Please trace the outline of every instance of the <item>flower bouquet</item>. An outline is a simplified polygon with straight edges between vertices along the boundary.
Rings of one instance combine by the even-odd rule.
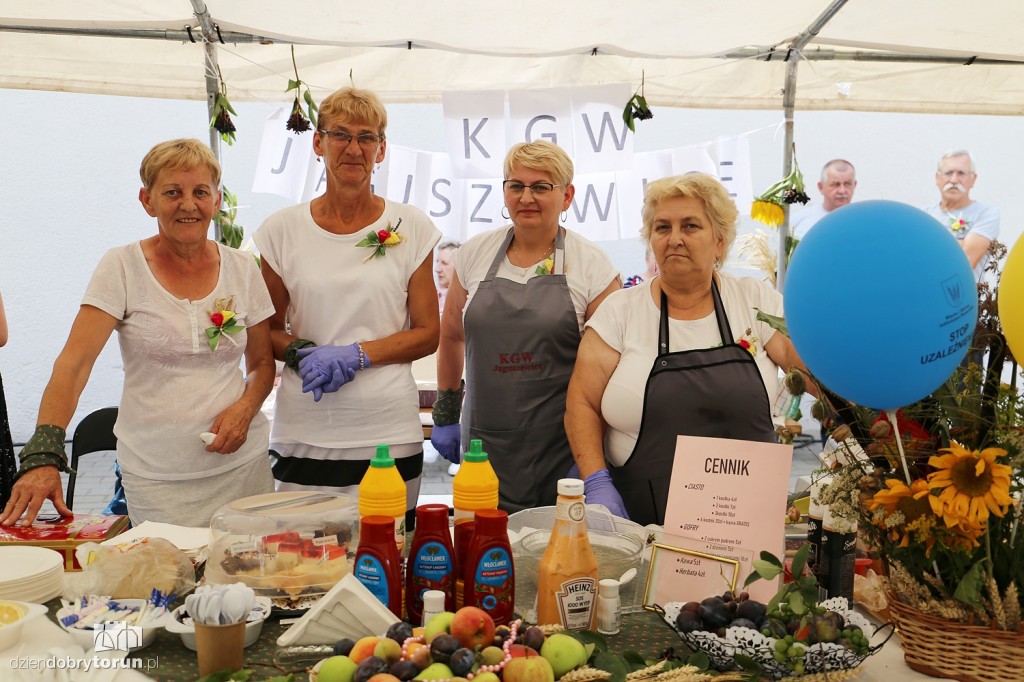
[[[999,326],[992,292],[982,284],[979,322],[968,359],[978,360],[983,350],[989,352],[984,366],[966,360],[940,388],[927,397],[890,414],[881,414],[852,404],[824,391],[843,424],[831,433],[838,446],[832,466],[836,475],[815,500],[834,516],[858,525],[861,540],[888,565],[889,606],[903,638],[908,665],[929,674],[965,680],[1024,680],[1024,630],[1021,589],[1024,584],[1024,530],[1020,529],[1024,483],[1024,395],[1016,384],[1015,362],[1008,383],[1003,382],[1004,364],[1012,360]]]

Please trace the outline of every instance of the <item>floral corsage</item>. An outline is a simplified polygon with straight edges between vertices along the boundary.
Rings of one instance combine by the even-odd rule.
[[[751,355],[756,357],[758,349],[757,344],[760,338],[752,335],[752,330],[748,327],[744,335],[737,339],[735,343],[748,351]]]
[[[215,299],[215,312],[207,311],[211,322],[214,326],[204,329],[212,352],[218,348],[220,338],[224,335],[236,334],[245,329],[244,325],[238,324],[235,318],[236,313],[231,310],[234,296],[228,299]],[[224,337],[236,345],[238,344],[229,336]]]
[[[538,265],[535,271],[535,275],[548,275],[552,274],[554,263],[553,258],[546,258],[542,264]]]
[[[372,231],[363,239],[356,244],[356,247],[368,247],[374,249],[363,261],[364,263],[375,257],[383,257],[388,247],[396,246],[400,244],[404,241],[404,236],[399,234],[398,230],[402,221],[400,217],[397,223],[393,228],[389,220],[387,227],[376,232]]]
[[[951,218],[950,228],[954,235],[959,238],[963,237],[970,227],[967,221],[961,217],[957,218]]]

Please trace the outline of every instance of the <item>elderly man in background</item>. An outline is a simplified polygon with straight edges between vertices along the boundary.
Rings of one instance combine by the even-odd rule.
[[[797,214],[792,221],[791,232],[796,237],[801,238],[823,217],[834,210],[851,202],[854,190],[857,184],[854,166],[848,161],[841,159],[833,159],[825,164],[821,173],[821,179],[816,186],[824,199],[821,204],[806,209]]]
[[[960,243],[966,254],[973,269],[976,281],[980,280],[988,260],[988,249],[992,241],[998,237],[1000,216],[998,208],[972,200],[969,196],[977,177],[975,163],[967,150],[960,149],[946,152],[939,160],[936,175],[936,183],[941,193],[941,201],[923,208],[951,231]]]
[[[442,313],[447,293],[452,280],[452,275],[454,272],[454,263],[453,259],[454,253],[461,245],[459,241],[449,240],[441,243],[436,250],[436,254],[434,272],[436,276],[439,309]]]

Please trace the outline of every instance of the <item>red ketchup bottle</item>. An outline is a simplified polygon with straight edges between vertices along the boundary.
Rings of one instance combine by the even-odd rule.
[[[357,579],[398,618],[402,618],[402,566],[395,542],[395,519],[388,516],[365,516],[360,521],[360,535],[358,547],[355,557],[353,572]]]
[[[463,575],[464,585],[463,601],[465,605],[477,606],[490,614],[496,625],[509,624],[514,614],[514,567],[507,529],[508,513],[497,509],[480,509],[475,512],[474,532],[469,547]]]
[[[407,619],[413,623],[421,623],[423,610],[423,593],[429,590],[438,590],[445,593],[444,610],[455,612],[454,552],[449,527],[448,506],[443,504],[427,504],[417,506],[415,532],[407,559],[405,596]]]

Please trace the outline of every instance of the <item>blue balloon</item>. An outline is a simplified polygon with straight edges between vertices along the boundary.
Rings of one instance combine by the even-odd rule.
[[[784,286],[785,315],[792,342],[808,368],[829,390],[854,403],[875,409],[896,409],[929,395],[950,377],[968,350],[977,320],[978,297],[974,277],[967,257],[952,233],[934,218],[919,209],[898,202],[877,200],[854,203],[829,213],[817,223],[799,243],[791,259]]]

